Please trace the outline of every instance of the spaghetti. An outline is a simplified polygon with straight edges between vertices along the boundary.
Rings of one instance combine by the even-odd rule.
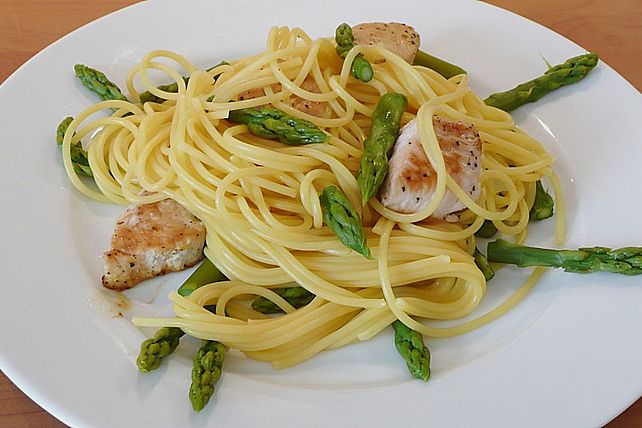
[[[205,223],[207,234],[205,255],[231,280],[200,287],[187,298],[172,293],[176,318],[133,319],[138,326],[176,326],[196,337],[219,341],[258,360],[271,361],[275,367],[288,367],[322,351],[371,338],[397,318],[424,335],[442,337],[462,334],[490,321],[518,302],[542,273],[538,270],[511,300],[480,318],[450,328],[432,327],[429,320],[460,319],[473,311],[484,296],[486,283],[471,255],[475,245],[474,233],[489,219],[503,233],[525,240],[529,210],[533,203],[536,181],[544,177],[553,183],[559,212],[562,203],[559,184],[551,168],[553,160],[539,143],[517,127],[509,114],[487,105],[471,91],[466,74],[446,79],[430,69],[412,66],[381,46],[355,46],[343,61],[330,39],[312,40],[302,29],[272,28],[264,52],[205,71],[198,70],[183,57],[168,51],[150,51],[131,72],[126,85],[134,100],[138,99],[137,83],[156,96],[168,100],[162,103],[106,101],[89,108],[72,122],[63,142],[64,165],[75,187],[89,197],[103,201],[140,204],[173,198]],[[362,209],[355,175],[373,111],[380,95],[393,91],[406,95],[409,104],[401,123],[417,118],[421,142],[438,177],[435,198],[426,208],[415,214],[401,214],[387,209],[375,198]],[[483,142],[481,196],[474,202],[447,173],[432,124],[434,114],[475,125]],[[328,143],[292,147],[251,135],[245,126],[226,122],[229,111],[268,104],[315,124],[330,135]],[[323,221],[319,195],[328,184],[341,188],[363,219],[373,260],[367,259],[343,246]],[[70,145],[94,133],[87,153],[98,190],[86,185],[74,172],[69,154]],[[448,188],[467,206],[456,223],[440,222],[429,218]],[[296,283],[317,296],[309,305],[296,310],[271,290]],[[350,65],[357,54],[386,59],[374,66],[374,79],[365,84],[350,77]],[[272,300],[287,313],[281,317],[268,317],[252,310],[246,302],[258,295]],[[178,84],[177,94],[155,88],[149,74],[154,70],[163,72]],[[322,104],[323,110],[319,117],[295,108],[293,100]],[[115,109],[109,117],[91,120],[90,115],[105,109]],[[190,74],[187,82],[169,61]],[[250,90],[259,94],[246,100],[242,95]],[[215,315],[202,307],[216,303]],[[563,234],[563,223],[558,223],[558,238]]]

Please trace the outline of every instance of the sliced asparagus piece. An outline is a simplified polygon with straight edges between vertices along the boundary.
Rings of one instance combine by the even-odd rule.
[[[291,116],[282,111],[272,107],[257,107],[230,111],[228,119],[233,122],[246,124],[250,132],[261,137],[271,139],[279,139],[282,143],[290,145],[298,145],[318,143],[325,143],[328,139],[328,135],[311,122]]]
[[[327,186],[320,196],[320,200],[323,213],[324,221],[335,233],[339,238],[343,244],[361,254],[367,258],[371,258],[370,250],[367,245],[365,233],[360,216],[356,212],[343,192],[335,186]]]
[[[405,361],[411,375],[424,381],[428,381],[430,374],[430,367],[431,357],[429,349],[424,344],[422,335],[406,326],[398,320],[392,323],[395,333],[395,345],[399,353]]]
[[[75,64],[74,69],[77,77],[78,77],[85,87],[96,93],[104,100],[120,100],[127,101],[127,97],[125,97],[117,85],[110,81],[103,73],[98,70],[94,69],[82,64]]]
[[[513,110],[527,103],[534,102],[549,93],[563,86],[575,83],[584,78],[597,64],[599,59],[597,54],[591,53],[574,57],[561,64],[549,68],[543,75],[532,80],[521,84],[510,90],[493,94],[484,100],[486,104],[493,106],[508,112]]]
[[[583,273],[589,273],[601,271],[630,275],[642,274],[642,247],[626,247],[614,250],[604,247],[585,247],[574,250],[563,249],[559,250],[524,246],[499,239],[488,244],[487,251],[487,257],[490,262],[496,262],[512,264],[522,267],[535,266],[544,266],[561,268],[568,272]]]
[[[296,285],[295,287],[279,288],[271,290],[280,296],[295,308],[300,308],[310,303],[314,298],[316,296],[304,288]],[[255,311],[267,314],[279,313],[283,312],[281,308],[270,300],[259,295],[252,303],[252,307]]]
[[[214,392],[214,386],[221,376],[226,349],[224,345],[216,341],[203,340],[202,344],[194,358],[192,373],[192,380],[189,391],[189,397],[192,404],[192,408],[197,412],[202,410],[208,403]]]

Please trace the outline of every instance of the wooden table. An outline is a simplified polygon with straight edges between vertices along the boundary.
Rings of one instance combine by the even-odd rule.
[[[638,89],[642,91],[642,0],[533,0],[526,2],[517,2],[509,0],[489,0],[488,2],[512,11],[544,25],[565,36],[591,51],[598,52],[603,59]],[[13,71],[46,46],[74,29],[99,17],[133,3],[133,0],[104,0],[100,1],[62,0],[0,0],[0,82],[4,81]],[[23,427],[60,427],[65,426],[38,406],[11,383],[4,374],[0,371],[0,426]],[[642,427],[642,398],[607,426],[611,428]]]

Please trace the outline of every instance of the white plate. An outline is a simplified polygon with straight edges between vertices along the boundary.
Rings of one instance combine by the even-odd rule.
[[[412,23],[422,35],[424,49],[467,68],[474,87],[481,95],[508,88],[541,73],[545,67],[540,54],[553,64],[583,52],[582,48],[541,26],[486,4],[466,1],[430,2],[415,0],[402,6],[388,0],[303,2],[284,0],[249,3],[240,1],[146,2],[112,14],[68,35],[29,61],[0,87],[1,150],[0,187],[3,200],[0,253],[2,286],[0,365],[3,371],[34,400],[65,423],[76,426],[201,426],[209,423],[224,426],[388,426],[392,424],[484,426],[599,426],[617,414],[642,394],[642,286],[640,278],[599,274],[583,276],[551,271],[524,302],[497,322],[461,338],[431,341],[434,375],[429,384],[411,380],[393,348],[390,334],[328,354],[282,373],[232,352],[214,398],[206,410],[194,415],[187,399],[193,343],[182,347],[159,371],[141,376],[134,365],[139,343],[146,335],[116,315],[119,308],[100,291],[101,256],[120,208],[90,202],[73,191],[64,173],[53,137],[58,122],[96,101],[73,77],[73,63],[86,63],[103,70],[122,86],[127,69],[149,49],[164,48],[178,51],[202,67],[260,50],[271,25],[301,26],[315,37],[330,35],[340,22],[397,21]],[[642,96],[604,63],[585,80],[515,112],[516,119],[558,158],[557,169],[568,197],[568,247],[597,244],[614,246],[642,244],[642,185]],[[168,312],[165,296],[187,273],[169,275],[133,294],[140,302],[125,314]],[[489,303],[514,288],[518,273],[489,283]],[[532,241],[551,244],[552,222],[534,227]]]

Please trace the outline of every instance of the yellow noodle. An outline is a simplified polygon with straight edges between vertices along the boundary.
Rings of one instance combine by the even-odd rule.
[[[220,341],[251,356],[284,368],[324,351],[371,338],[396,319],[425,335],[441,337],[462,334],[485,324],[514,306],[532,287],[543,270],[538,269],[514,295],[485,315],[453,327],[432,327],[430,320],[453,320],[472,314],[484,296],[486,284],[471,255],[476,244],[474,233],[489,219],[501,232],[524,241],[537,180],[544,178],[552,185],[556,199],[558,242],[563,238],[564,204],[560,182],[550,167],[554,160],[537,141],[516,127],[511,115],[485,104],[470,88],[468,75],[446,79],[429,69],[410,65],[381,46],[356,46],[342,61],[330,39],[311,40],[302,30],[283,27],[270,30],[264,51],[206,72],[198,70],[176,52],[152,51],[128,75],[127,89],[136,102],[140,92],[147,91],[168,100],[162,103],[101,102],[76,116],[63,140],[63,163],[77,190],[94,199],[119,203],[148,203],[171,197],[204,222],[207,232],[205,255],[231,280],[201,287],[188,298],[172,294],[175,318],[136,318],[132,321],[139,326],[176,326],[197,337]],[[406,95],[410,104],[401,122],[417,118],[420,141],[437,176],[435,195],[427,207],[414,214],[401,214],[384,207],[375,197],[363,208],[355,176],[378,97],[392,90]],[[448,173],[432,124],[435,114],[475,125],[483,142],[481,196],[473,201]],[[252,135],[245,126],[226,122],[230,110],[269,104],[295,116],[311,121],[330,135],[328,143],[293,147]],[[345,247],[324,222],[319,195],[328,184],[341,188],[361,216],[373,259],[367,259]],[[69,146],[91,137],[88,154],[97,187],[92,186],[74,174]],[[466,205],[455,224],[430,218],[448,189]],[[272,290],[297,283],[317,296],[309,305],[296,310]],[[350,64],[357,54],[385,60],[374,65],[373,81],[361,83],[350,76]],[[269,318],[252,310],[249,304],[256,295],[275,301],[287,314]],[[292,104],[294,98],[325,104],[320,118],[297,110]],[[160,71],[179,86],[176,94],[157,89],[149,76]],[[260,96],[239,100],[239,95],[251,90]],[[91,119],[100,110],[110,111],[109,117]],[[203,306],[217,304],[216,315],[204,310]],[[314,82],[318,90],[303,89],[304,82]]]

